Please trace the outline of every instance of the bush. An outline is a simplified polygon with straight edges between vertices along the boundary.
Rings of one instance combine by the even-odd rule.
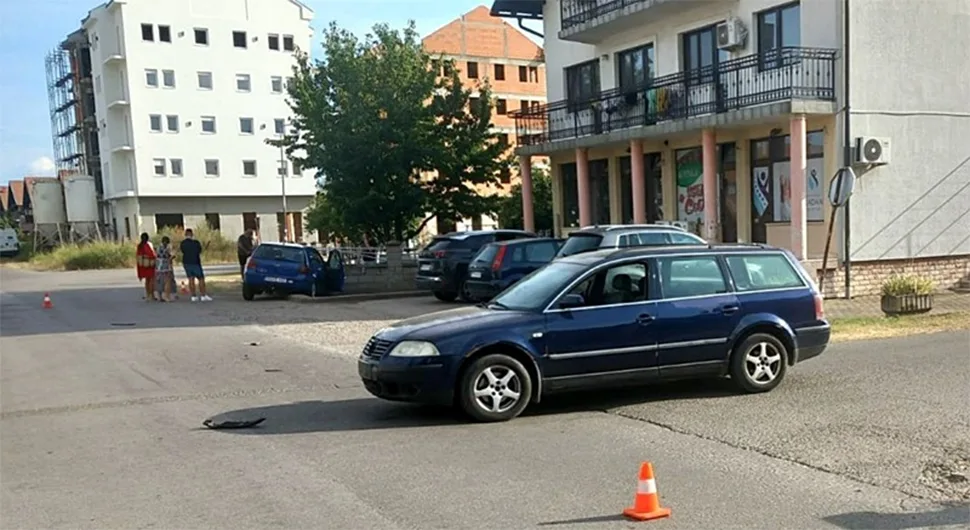
[[[931,280],[917,276],[911,275],[894,275],[882,284],[882,295],[887,296],[920,295],[930,294],[934,292],[935,286]]]
[[[193,228],[194,238],[201,242],[204,248],[202,257],[205,263],[221,263],[237,261],[236,244],[235,240],[228,239],[221,232],[211,229],[206,223],[202,226]],[[177,250],[184,237],[184,230],[180,228],[170,228],[166,227],[161,230],[152,238],[153,244],[157,250],[163,236],[168,236],[171,240],[173,248]]]

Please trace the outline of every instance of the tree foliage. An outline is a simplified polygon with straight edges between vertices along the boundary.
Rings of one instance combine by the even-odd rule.
[[[323,58],[313,63],[306,54],[298,55],[294,78],[288,90],[295,132],[284,141],[292,157],[324,178],[322,188],[307,219],[307,227],[322,230],[321,237],[366,240],[374,244],[412,239],[436,214],[451,219],[494,212],[496,200],[480,196],[475,189],[496,184],[501,149],[490,129],[490,91],[483,85],[477,100],[463,87],[457,72],[449,61],[440,62],[451,75],[440,76],[441,68],[423,48],[412,21],[403,31],[379,24],[362,40],[332,23],[323,35]]]
[[[532,173],[533,187],[533,209],[535,228],[536,232],[544,232],[553,233],[554,224],[552,186],[552,180],[547,170],[543,168],[533,167]],[[512,187],[510,195],[502,199],[498,211],[498,217],[499,225],[504,228],[515,228],[520,229],[524,227],[522,207],[522,187],[520,182]]]

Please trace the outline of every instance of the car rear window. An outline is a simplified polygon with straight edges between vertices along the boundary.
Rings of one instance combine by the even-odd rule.
[[[485,246],[475,257],[471,263],[491,263],[494,259],[498,252],[498,245],[489,244]]]
[[[284,261],[300,263],[304,263],[304,251],[299,248],[263,244],[257,247],[253,254],[254,258],[280,261]]]
[[[449,238],[441,237],[436,237],[424,248],[423,252],[431,252],[445,250],[456,247],[458,242],[460,241]]]
[[[568,256],[598,249],[603,238],[602,235],[594,234],[571,234],[560,249],[556,256],[559,257]]]
[[[726,260],[737,290],[741,292],[747,291],[779,289],[804,287],[805,283],[792,266],[788,259],[779,254],[753,254],[747,255],[728,256]]]

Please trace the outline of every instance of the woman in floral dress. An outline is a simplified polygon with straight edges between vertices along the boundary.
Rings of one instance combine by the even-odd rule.
[[[172,263],[173,257],[173,252],[169,236],[163,236],[161,240],[161,245],[156,253],[155,272],[155,276],[157,284],[157,288],[161,293],[160,301],[166,302],[171,301],[174,291],[174,275]]]

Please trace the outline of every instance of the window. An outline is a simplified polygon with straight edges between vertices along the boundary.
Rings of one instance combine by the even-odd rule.
[[[233,31],[232,34],[233,43],[234,47],[239,48],[247,48],[247,36],[246,32],[242,31]]]
[[[204,161],[205,173],[205,177],[219,177],[219,161],[215,159],[208,159]]]
[[[197,72],[198,87],[199,89],[208,90],[212,90],[213,86],[213,81],[212,72]]]
[[[655,58],[653,45],[649,44],[638,48],[622,51],[617,54],[618,73],[620,87],[623,94],[642,90],[654,76],[654,64]]]
[[[291,173],[293,178],[298,178],[302,177],[303,168],[300,164],[300,160],[291,160]]]
[[[496,99],[496,110],[497,114],[502,115],[507,115],[507,100],[503,99]]]
[[[194,36],[195,44],[200,45],[206,46],[209,44],[208,35],[208,30],[204,28],[194,28]]]
[[[220,231],[221,227],[220,217],[218,213],[205,213],[205,221],[208,226],[211,230]]]
[[[162,132],[162,116],[160,115],[153,114],[149,116],[150,124],[150,130],[153,132]]]
[[[538,72],[538,67],[530,66],[528,69],[529,81],[533,83],[539,83]]]
[[[495,80],[505,80],[505,65],[501,64],[494,64],[494,76]]]
[[[165,159],[153,159],[153,169],[155,177],[163,177],[167,176],[167,163]]]
[[[254,212],[245,212],[242,214],[243,220],[243,230],[250,230],[259,231],[259,220],[258,215]]]
[[[268,46],[270,50],[276,50],[276,51],[280,50],[280,40],[279,35],[275,34],[268,34]]]
[[[619,247],[654,246],[660,246],[668,244],[666,233],[658,231],[647,231],[643,232],[627,234],[619,237]]]
[[[530,107],[529,101],[527,100],[521,100],[520,103],[520,110],[523,111],[528,111]]]
[[[285,119],[274,119],[274,130],[276,134],[281,135],[285,133]]]
[[[182,159],[170,159],[169,162],[170,168],[170,172],[171,176],[175,177],[179,177],[183,176],[183,166]]]
[[[278,76],[271,76],[271,91],[274,93],[283,93],[283,81],[282,77]]]
[[[171,31],[170,26],[164,25],[159,25],[158,28],[159,41],[164,42],[171,43]]]
[[[506,147],[509,146],[510,140],[509,134],[505,133],[500,133],[497,138],[497,142],[501,145]]]
[[[282,161],[278,166],[278,176],[284,176],[288,175],[289,164],[285,161]]]
[[[283,35],[283,51],[294,51],[295,47],[294,41],[294,37],[291,35]]]
[[[254,122],[253,118],[247,117],[239,118],[240,134],[254,134]]]
[[[166,115],[166,127],[168,132],[178,133],[179,129],[179,119],[177,115]]]
[[[155,214],[155,220],[156,230],[161,230],[165,228],[180,228],[184,227],[184,218],[182,214],[160,213],[162,214]]]
[[[600,91],[599,60],[595,60],[572,66],[565,69],[567,87],[567,99],[573,104],[591,101],[598,96]]]
[[[528,80],[528,70],[526,66],[519,66],[518,69],[518,73],[519,81],[522,82],[527,82]]]
[[[100,75],[96,75],[94,80],[95,92],[98,94],[100,94],[102,90],[102,86],[101,77]]]
[[[294,77],[287,77],[285,81],[285,83],[284,88],[288,89],[293,86],[294,81]]]
[[[691,84],[701,84],[713,82],[713,72],[721,62],[729,61],[730,55],[728,51],[717,49],[716,25],[711,25],[682,35],[681,46],[682,61],[684,69],[688,73],[687,82]]]
[[[647,300],[647,266],[642,263],[628,263],[607,268],[594,274],[573,288],[569,294],[577,294],[583,297],[585,302],[583,307],[594,307],[598,306],[640,302]]]
[[[144,41],[154,41],[154,28],[152,24],[141,24],[141,31],[142,37]]]
[[[466,71],[468,78],[473,79],[477,79],[479,76],[478,67],[478,63],[473,61],[468,61]]]
[[[685,233],[670,233],[669,236],[672,244],[677,245],[706,245],[706,242],[697,236]]]
[[[507,166],[503,166],[500,170],[500,174],[499,175],[501,184],[511,184],[511,169]]]
[[[146,85],[149,87],[157,88],[159,83],[158,78],[158,71],[155,69],[146,69],[145,72]]]
[[[468,104],[470,111],[474,112],[477,108],[479,104],[480,99],[476,97],[469,97],[468,102]]]
[[[244,92],[249,92],[251,89],[251,80],[249,74],[236,74],[236,87],[237,91]]]
[[[705,296],[729,292],[727,286],[716,257],[712,256],[693,256],[691,257],[671,257],[658,259],[662,289],[664,298],[669,299]]]
[[[525,261],[535,263],[548,263],[552,261],[558,249],[557,243],[550,241],[524,245],[524,257]]]
[[[212,116],[201,116],[201,128],[203,133],[213,134],[216,133],[216,118]]]
[[[775,7],[757,14],[758,28],[758,46],[759,58],[762,68],[776,68],[782,66],[783,54],[782,49],[786,47],[796,47],[800,45],[800,7],[798,3]]]
[[[255,177],[257,174],[257,162],[254,160],[245,160],[242,162],[243,170],[243,176],[248,177]]]
[[[760,255],[756,254],[746,254],[726,257],[726,262],[733,278],[737,290],[742,292],[760,290],[795,288],[804,287],[804,283],[787,258],[779,254]]]
[[[174,70],[162,70],[162,74],[163,86],[167,88],[175,88],[176,83]]]

